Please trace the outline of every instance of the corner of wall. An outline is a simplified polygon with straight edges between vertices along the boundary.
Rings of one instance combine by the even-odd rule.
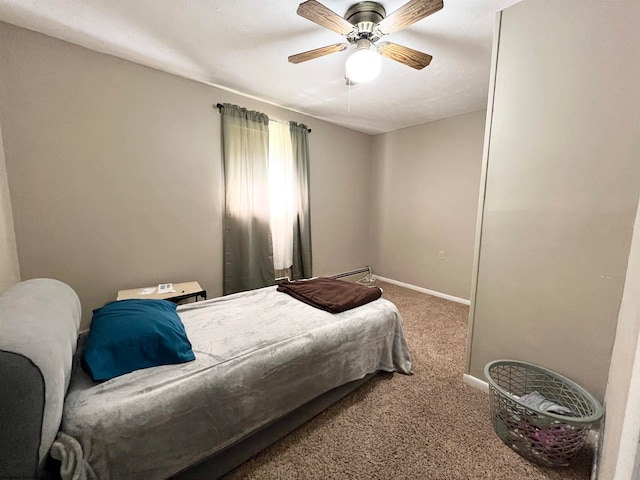
[[[493,37],[492,56],[490,71],[490,79],[486,115],[482,165],[481,170],[480,184],[475,238],[470,297],[470,305],[466,351],[465,368],[465,373],[469,374],[471,370],[476,294],[477,292],[477,282],[479,270],[483,215],[486,190],[487,174],[490,145],[492,120],[493,120],[493,107],[498,60],[500,37],[500,29],[502,18],[502,11],[496,12]]]
[[[637,465],[640,460],[640,412],[637,408],[636,400],[640,394],[640,302],[638,295],[640,288],[640,203],[636,215],[622,299],[618,319],[605,397],[605,407],[608,412],[617,412],[608,416],[603,429],[602,449],[598,451],[598,477],[603,480],[622,478],[637,478],[632,471],[638,469]]]
[[[378,236],[379,232],[379,226],[380,204],[381,198],[380,191],[382,187],[380,169],[382,168],[383,154],[383,143],[386,134],[383,133],[371,136],[370,141],[371,154],[370,154],[369,189],[368,229],[369,235],[369,265],[375,270],[379,265],[379,251],[380,249]]]
[[[4,147],[2,139],[2,131],[0,126],[0,293],[12,285],[20,281],[20,275],[15,234],[9,189],[7,172],[6,168]]]

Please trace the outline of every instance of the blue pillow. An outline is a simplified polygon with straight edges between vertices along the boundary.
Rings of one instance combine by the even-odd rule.
[[[162,365],[182,363],[194,360],[195,356],[182,323],[176,312],[176,303],[164,300],[148,300],[131,299],[111,302],[93,311],[93,317],[82,357],[82,365],[95,381],[107,380],[140,369]]]

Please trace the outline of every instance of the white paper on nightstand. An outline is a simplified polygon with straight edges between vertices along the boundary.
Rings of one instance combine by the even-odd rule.
[[[148,294],[152,294],[155,292],[156,288],[157,287],[147,287],[149,288],[144,288],[140,290],[139,290],[138,294],[144,295]]]
[[[158,294],[171,293],[175,292],[175,290],[172,283],[167,283],[165,284],[159,284],[157,288],[158,288]]]

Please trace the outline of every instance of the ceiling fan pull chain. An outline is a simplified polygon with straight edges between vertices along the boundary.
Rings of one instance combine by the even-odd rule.
[[[350,97],[351,83],[350,79],[348,79],[348,113],[350,113]]]

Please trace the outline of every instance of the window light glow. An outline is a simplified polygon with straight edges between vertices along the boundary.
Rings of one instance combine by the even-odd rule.
[[[281,122],[270,120],[269,125],[269,176],[270,222],[273,246],[274,268],[278,270],[288,269],[293,264],[293,235],[297,209],[296,196],[295,162],[294,158],[289,124]]]

